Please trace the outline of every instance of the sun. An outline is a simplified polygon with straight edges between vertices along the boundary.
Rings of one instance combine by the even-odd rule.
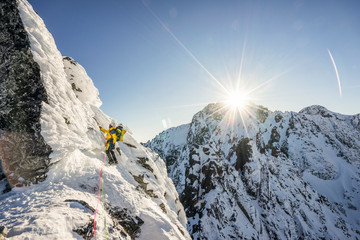
[[[234,110],[240,111],[244,110],[249,103],[249,98],[246,93],[244,93],[237,91],[238,92],[233,92],[229,93],[225,102],[227,106]]]
[[[253,114],[253,100],[251,92],[250,92],[243,88],[241,89],[237,88],[237,89],[228,90],[228,91],[224,97],[222,102],[224,106],[220,109],[224,109],[225,114],[223,120],[227,126],[233,129],[237,126],[243,125],[245,129],[246,134],[247,130],[245,126],[247,126],[247,122],[252,118]]]

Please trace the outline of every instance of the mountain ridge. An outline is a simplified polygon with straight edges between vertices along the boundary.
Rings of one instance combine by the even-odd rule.
[[[319,105],[309,106],[297,112],[272,112],[263,107],[252,106],[242,113],[243,119],[232,120],[228,118],[230,110],[219,103],[208,105],[194,116],[183,144],[179,146],[158,138],[162,133],[145,144],[166,160],[168,156],[172,157],[171,162],[166,161],[169,175],[175,183],[189,220],[188,229],[193,238],[222,239],[329,239],[360,238],[360,225],[356,218],[359,212],[360,135],[359,126],[360,114],[352,115],[345,115],[334,113]],[[162,146],[173,146],[164,150]],[[176,133],[176,127],[171,132]]]

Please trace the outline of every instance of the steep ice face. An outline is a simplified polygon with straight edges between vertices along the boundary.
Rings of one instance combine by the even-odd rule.
[[[99,108],[103,104],[99,98],[99,93],[97,89],[94,85],[92,81],[88,76],[84,68],[73,59],[70,57],[63,57],[64,69],[68,80],[71,85],[71,87],[75,94],[78,99],[82,102]]]
[[[135,141],[130,130],[125,126],[128,131],[124,137],[124,142],[118,144],[122,155],[116,154],[120,164],[113,166],[106,164],[104,136],[99,130],[94,118],[104,127],[115,120],[104,114],[99,108],[101,104],[97,90],[81,65],[68,57],[63,57],[57,49],[54,40],[41,19],[26,0],[19,0],[16,7],[15,1],[2,2],[1,7],[9,7],[13,10],[19,11],[25,31],[30,43],[31,57],[29,57],[37,68],[38,74],[38,82],[32,82],[31,85],[41,85],[46,91],[47,98],[30,105],[42,112],[37,120],[38,132],[52,149],[47,164],[47,178],[41,183],[21,188],[14,188],[10,192],[0,195],[0,226],[6,226],[9,230],[8,237],[20,239],[69,239],[92,238],[97,233],[97,239],[150,239],[191,239],[185,227],[187,220],[177,192],[171,180],[167,176],[165,162],[156,154],[152,153]],[[96,209],[96,233],[94,229],[94,218]],[[8,63],[17,71],[16,63]],[[20,174],[17,179],[27,180]],[[30,86],[24,90],[31,91]]]
[[[360,237],[360,224],[358,220],[360,205],[360,154],[359,115],[349,116],[334,113],[321,106],[311,106],[299,112],[273,112],[261,107],[250,109],[251,115],[243,114],[244,120],[239,119],[231,124],[226,118],[226,111],[221,104],[211,104],[195,115],[186,134],[186,129],[182,134],[187,136],[187,143],[179,145],[182,150],[176,156],[172,155],[175,160],[170,167],[179,165],[186,166],[171,170],[182,172],[183,182],[174,181],[177,187],[189,221],[188,229],[193,238],[222,239],[321,239],[344,239]],[[169,145],[166,141],[160,142],[156,138],[146,144],[166,159]],[[175,128],[172,132],[181,131]]]
[[[30,4],[26,1],[18,1],[20,14],[31,44],[31,51],[33,55],[34,61],[38,63],[40,67],[42,81],[45,86],[48,97],[48,103],[42,106],[41,122],[42,132],[46,142],[54,149],[51,159],[52,162],[58,161],[56,155],[64,155],[67,151],[75,149],[90,149],[98,145],[90,139],[84,136],[88,135],[91,128],[96,126],[92,117],[96,114],[92,109],[93,103],[83,103],[76,95],[69,82],[64,68],[63,57],[57,48],[54,40],[52,36],[48,31],[43,21],[33,10]],[[89,78],[84,80],[89,82]],[[94,98],[98,98],[97,93]],[[90,91],[89,95],[94,93]],[[99,104],[96,103],[95,108]]]

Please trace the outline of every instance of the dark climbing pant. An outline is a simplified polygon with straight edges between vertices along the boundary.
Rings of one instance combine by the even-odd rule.
[[[117,162],[117,160],[114,152],[115,146],[115,144],[114,144],[112,139],[111,139],[107,141],[106,153],[109,160],[109,163],[113,163]]]

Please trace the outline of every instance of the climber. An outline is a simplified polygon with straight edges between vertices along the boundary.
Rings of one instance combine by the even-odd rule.
[[[114,126],[111,124],[109,124],[109,130],[107,130],[99,126],[100,130],[107,134],[106,137],[107,141],[106,146],[106,153],[108,157],[110,165],[114,163],[117,164],[118,162],[116,158],[115,153],[114,151],[117,138],[116,134],[116,130]]]

